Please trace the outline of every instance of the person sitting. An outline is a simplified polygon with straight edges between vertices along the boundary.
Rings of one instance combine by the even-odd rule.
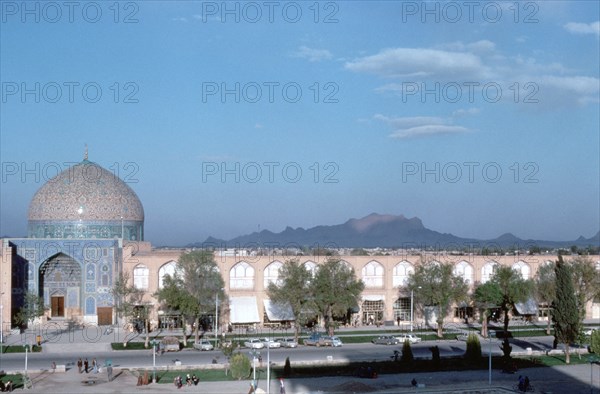
[[[5,385],[3,381],[1,379],[0,382],[0,392],[4,392],[5,390]]]
[[[12,392],[13,390],[13,384],[11,380],[7,381],[5,389],[6,392]]]
[[[194,373],[192,376],[192,381],[194,385],[198,385],[199,381],[199,379]]]
[[[187,386],[191,386],[192,384],[192,380],[190,374],[187,374],[186,379],[185,378],[186,384]]]
[[[411,382],[411,384],[413,387],[417,387],[417,382],[415,378],[413,378]]]
[[[525,380],[523,376],[521,374],[518,379],[518,387],[519,391],[526,391],[524,390],[525,384]]]
[[[524,380],[524,384],[523,391],[526,392],[530,389],[530,381],[527,375]]]

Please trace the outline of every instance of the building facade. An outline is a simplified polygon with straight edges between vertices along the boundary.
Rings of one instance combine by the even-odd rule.
[[[180,255],[190,250],[153,248],[150,242],[144,241],[144,209],[135,192],[113,173],[88,160],[86,153],[83,161],[62,172],[42,186],[33,196],[29,209],[27,238],[2,239],[0,243],[0,312],[2,328],[5,332],[14,326],[14,315],[22,305],[26,292],[32,292],[42,297],[48,309],[42,321],[74,321],[92,324],[109,325],[116,323],[115,302],[111,290],[118,274],[127,272],[136,287],[145,290],[144,303],[153,305],[151,316],[153,326],[181,325],[182,321],[175,311],[163,310],[154,296],[166,274],[174,274]],[[471,287],[488,281],[496,265],[507,265],[518,271],[525,279],[534,277],[540,265],[557,260],[557,256],[458,256],[440,253],[403,254],[398,251],[390,251],[390,256],[337,256],[352,268],[365,287],[358,305],[349,312],[346,324],[405,324],[411,320],[413,297],[402,288],[408,277],[418,264],[431,261],[453,264],[455,275],[462,276]],[[292,320],[288,311],[270,303],[266,292],[269,282],[277,282],[281,265],[290,258],[298,259],[310,271],[316,271],[326,256],[255,255],[249,250],[215,251],[215,258],[224,281],[227,298],[219,306],[219,323],[242,326],[278,324]],[[449,318],[459,321],[474,316],[470,305],[457,305]],[[587,317],[600,319],[600,303],[592,302],[587,307]],[[419,311],[415,309],[417,323],[424,321]],[[599,256],[590,256],[600,269]],[[538,313],[544,318],[543,305]]]

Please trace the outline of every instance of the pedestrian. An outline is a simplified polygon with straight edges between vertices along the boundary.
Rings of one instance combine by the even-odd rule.
[[[84,366],[84,371],[87,375],[89,368],[89,363],[87,358],[86,357],[83,364]]]
[[[82,373],[83,362],[81,358],[79,358],[77,362],[78,372],[81,373]]]
[[[411,382],[411,384],[413,387],[417,387],[418,384],[415,378],[413,378]]]
[[[286,394],[286,391],[283,378],[281,378],[279,379],[280,383],[280,394]]]
[[[92,372],[95,374],[99,373],[98,372],[98,368],[96,359],[94,358],[92,361]]]

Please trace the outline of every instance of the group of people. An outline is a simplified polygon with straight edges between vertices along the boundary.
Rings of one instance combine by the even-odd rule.
[[[90,364],[87,358],[86,357],[83,361],[80,357],[77,362],[77,365],[79,373],[86,372],[84,373],[89,373],[90,371]],[[98,373],[98,365],[96,359],[94,358],[91,363],[91,372],[94,373]]]
[[[188,373],[185,379],[185,382],[187,386],[198,385],[199,381],[199,378],[194,374],[190,376]],[[174,379],[174,385],[179,389],[184,386],[183,385],[183,381],[182,377],[178,375]]]
[[[0,380],[0,391],[3,392],[12,392],[13,390],[13,384],[11,380],[8,380],[5,384],[4,382]]]

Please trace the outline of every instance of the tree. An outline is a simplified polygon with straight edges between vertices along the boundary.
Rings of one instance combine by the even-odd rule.
[[[498,285],[493,282],[489,281],[478,286],[473,293],[473,297],[475,304],[481,312],[481,325],[482,323],[481,334],[484,337],[488,337],[488,314],[490,309],[501,306],[502,300],[502,293]]]
[[[481,361],[482,354],[481,349],[481,344],[479,340],[478,336],[473,333],[468,335],[466,345],[465,359],[469,364],[474,365],[478,365]]]
[[[416,267],[415,271],[409,276],[406,287],[413,292],[415,301],[420,307],[429,306],[434,307],[436,311],[437,333],[438,337],[443,338],[443,326],[444,320],[453,304],[467,299],[468,286],[462,277],[454,275],[453,270],[453,264],[447,263],[429,262]]]
[[[278,283],[271,282],[268,287],[267,294],[272,302],[282,305],[290,305],[295,321],[295,339],[298,343],[298,338],[301,327],[305,325],[307,321],[307,312],[313,309],[313,297],[311,285],[311,281],[312,277],[311,272],[296,260],[292,259],[285,262],[281,267],[279,271]]]
[[[19,310],[14,317],[15,323],[20,326],[26,326],[33,320],[43,315],[48,308],[45,307],[43,298],[39,296],[34,292],[29,291],[24,294],[23,304]]]
[[[575,295],[576,295],[580,321],[583,322],[586,314],[585,312],[587,303],[600,296],[600,275],[593,262],[589,257],[578,256],[571,260],[570,263]]]
[[[537,272],[535,280],[535,289],[538,301],[550,305],[555,298],[556,294],[555,263],[548,263],[540,266]],[[550,336],[551,330],[551,316],[549,316],[546,330],[546,334]]]
[[[349,308],[354,307],[358,302],[361,293],[364,288],[364,283],[356,278],[354,271],[345,263],[338,259],[328,258],[318,269],[312,283],[312,290],[316,307],[325,320],[325,327],[330,336],[334,334],[334,323],[333,319],[334,315],[345,314]]]
[[[195,342],[198,343],[199,335],[200,316],[209,314],[215,310],[216,299],[225,300],[224,289],[224,282],[219,271],[212,252],[206,250],[190,251],[180,256],[174,276],[166,275],[163,280],[163,287],[155,294],[160,301],[170,308],[179,311],[184,318],[183,337],[183,344],[187,347],[187,335],[185,322],[194,320],[194,328]],[[218,316],[214,316],[215,322],[218,320]]]
[[[576,340],[579,334],[581,325],[579,311],[577,305],[577,298],[574,291],[572,276],[572,268],[568,265],[564,263],[562,256],[559,256],[555,269],[556,281],[556,297],[552,306],[553,311],[552,316],[554,323],[555,337],[557,341],[565,345],[565,360],[566,364],[570,364],[570,357],[569,350],[570,344]]]
[[[523,302],[532,296],[534,289],[533,282],[522,278],[521,274],[517,271],[507,266],[496,266],[490,281],[499,288],[502,295],[502,299],[500,305],[504,315],[503,334],[503,343],[501,347],[505,358],[510,358],[510,353],[512,349],[508,341],[508,329],[510,318],[509,312],[513,310],[516,303]]]
[[[127,272],[123,272],[118,275],[111,292],[115,300],[115,309],[118,317],[124,320],[128,323],[134,325],[139,321],[143,321],[146,330],[145,347],[149,348],[149,330],[148,323],[150,307],[143,302],[144,291],[135,287],[130,281],[130,277]],[[128,342],[124,342],[125,347]]]

